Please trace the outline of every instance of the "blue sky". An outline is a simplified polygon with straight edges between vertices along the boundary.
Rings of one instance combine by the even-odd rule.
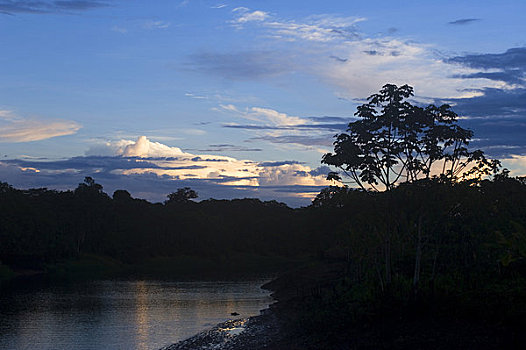
[[[12,1],[0,0],[0,179],[18,187],[74,188],[85,176],[93,176],[110,194],[117,188],[127,189],[136,197],[159,201],[181,186],[196,188],[202,198],[258,197],[265,200],[276,199],[295,206],[304,205],[326,184],[320,161],[322,154],[331,150],[332,135],[344,131],[360,101],[387,83],[414,85],[416,103],[451,103],[462,118],[461,123],[475,132],[473,145],[502,160],[514,175],[526,175],[526,27],[523,15],[526,11],[526,2],[518,1],[281,1],[118,1]]]

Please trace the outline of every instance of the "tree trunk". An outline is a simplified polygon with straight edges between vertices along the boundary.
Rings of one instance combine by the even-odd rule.
[[[389,232],[386,238],[384,243],[385,245],[384,250],[385,248],[385,282],[388,287],[391,283],[392,278],[391,277],[391,247],[390,232]]]
[[[413,281],[413,288],[415,292],[416,293],[418,289],[418,286],[420,278],[421,262],[422,254],[422,216],[419,216],[417,228],[417,237],[416,248],[415,261]]]

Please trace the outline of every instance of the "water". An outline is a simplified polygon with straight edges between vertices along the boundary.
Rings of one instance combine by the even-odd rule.
[[[158,349],[189,337],[220,322],[235,318],[241,318],[259,314],[259,310],[266,308],[272,301],[268,292],[259,288],[265,281],[253,281],[223,282],[111,281],[86,282],[67,286],[43,286],[11,290],[0,295],[0,350],[36,349],[43,350],[60,350],[64,349],[93,350],[129,349],[148,350]],[[232,311],[241,314],[235,317],[231,316]]]

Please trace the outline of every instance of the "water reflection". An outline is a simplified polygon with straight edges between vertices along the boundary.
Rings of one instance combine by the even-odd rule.
[[[136,314],[137,336],[137,350],[148,350],[148,323],[147,296],[146,283],[143,281],[139,281],[135,283],[136,287]]]
[[[265,282],[260,280],[237,282],[171,282],[149,281],[100,281],[60,287],[52,286],[33,288],[26,287],[0,295],[0,350],[35,349],[133,349],[146,350],[157,349],[188,337],[206,328],[231,318],[230,312],[239,312],[241,317],[258,314],[260,309],[266,308],[272,301],[268,293],[258,287]]]

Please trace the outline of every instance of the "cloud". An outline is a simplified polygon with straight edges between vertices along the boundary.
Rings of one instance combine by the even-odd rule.
[[[328,183],[325,179],[325,173],[296,161],[257,162],[216,155],[194,154],[183,152],[178,148],[164,145],[141,136],[136,141],[124,140],[108,142],[90,150],[91,155],[82,156],[61,160],[12,159],[0,161],[0,178],[18,187],[43,187],[66,189],[74,187],[86,176],[92,176],[108,190],[127,189],[135,196],[152,200],[163,200],[167,194],[180,187],[188,186],[198,190],[201,198],[211,198],[257,197],[263,199],[276,199],[296,206],[309,204],[311,198]],[[96,156],[96,152],[103,153]]]
[[[272,77],[282,74],[291,70],[293,66],[292,62],[285,60],[277,52],[271,51],[249,51],[230,53],[203,53],[191,55],[186,66],[195,71],[206,74],[212,74],[225,79],[240,80],[254,80]]]
[[[82,126],[76,122],[58,119],[48,119],[46,120],[21,118],[6,110],[0,110],[0,142],[23,142],[38,141],[60,136],[70,135],[76,133]]]
[[[339,122],[347,124],[357,119],[354,117],[344,117],[326,116],[322,116],[318,117],[316,116],[307,117],[307,118],[315,122],[321,123],[332,122]]]
[[[470,78],[474,79],[482,77],[487,79],[506,82],[510,84],[516,84],[524,87],[526,82],[526,47],[520,47],[518,48],[512,48],[503,53],[495,54],[473,54],[462,56],[451,57],[447,62],[457,64],[479,70],[470,74],[463,75],[462,78]]]
[[[148,20],[143,23],[143,28],[146,29],[150,30],[161,29],[167,29],[171,24],[172,23],[160,20]]]
[[[228,128],[238,129],[257,130],[272,130],[295,131],[304,130],[319,131],[324,130],[343,131],[347,128],[348,124],[332,123],[334,124],[301,124],[292,126],[282,125],[284,126],[268,125],[242,124],[231,123],[227,124],[224,124],[223,127]]]
[[[263,162],[259,163],[259,166],[266,167],[277,167],[285,165],[304,164],[304,163],[296,161],[276,161],[272,162]]]
[[[265,21],[268,17],[269,19],[269,15],[267,12],[261,11],[249,11],[247,8],[243,7],[239,7],[232,10],[237,14],[237,18],[235,19],[235,23],[241,23],[254,22],[254,21],[258,22]]]
[[[34,14],[57,13],[65,13],[71,11],[83,11],[110,6],[109,2],[105,1],[76,0],[58,1],[45,1],[47,0],[34,1],[0,0],[0,13],[8,14],[25,13]]]
[[[488,154],[498,157],[509,157],[515,154],[526,154],[526,109],[526,47],[510,48],[503,53],[489,54],[472,54],[454,57],[448,60],[449,63],[470,68],[474,70],[471,74],[461,75],[462,79],[469,80],[482,77],[495,82],[505,83],[504,87],[494,88],[488,87],[474,90],[475,96],[468,98],[461,98],[438,100],[437,103],[448,103],[454,106],[454,110],[462,116],[462,124],[474,130],[477,139],[472,145],[484,149]]]
[[[258,52],[247,51],[225,55],[208,53],[205,61],[202,56],[197,61],[197,66],[207,73],[212,73],[225,79],[238,80],[259,79],[279,75],[303,73],[318,77],[333,87],[337,97],[353,100],[360,100],[375,92],[387,82],[401,85],[406,83],[417,87],[417,96],[422,100],[430,97],[439,98],[460,98],[477,96],[477,90],[489,88],[512,88],[507,81],[497,80],[492,77],[478,74],[481,70],[468,66],[454,63],[443,56],[431,45],[395,37],[396,31],[392,30],[384,34],[369,35],[359,30],[358,24],[366,19],[359,17],[340,17],[328,15],[311,16],[297,20],[281,19],[274,15],[268,14],[257,21],[252,21],[251,32],[258,34],[259,41],[271,41],[281,54],[267,54],[262,62],[258,60]],[[234,23],[242,14],[255,13],[251,9],[243,8],[234,13]]]
[[[114,25],[116,26],[111,27],[111,30],[118,33],[124,34],[128,33],[128,29],[123,27],[118,26]]]
[[[281,113],[275,110],[267,108],[255,107],[251,107],[248,114],[254,119],[262,121],[271,123],[272,125],[287,126],[296,126],[305,123],[305,120],[301,118],[293,116],[290,116],[284,113]]]
[[[327,117],[329,116],[317,117],[303,117],[293,116],[269,108],[255,107],[240,109],[233,105],[220,105],[221,109],[228,113],[232,113],[236,116],[253,121],[255,124],[240,124],[234,123],[224,124],[223,127],[234,129],[244,129],[252,132],[256,135],[247,140],[248,142],[261,141],[266,141],[275,144],[300,146],[304,150],[306,145],[310,148],[313,146],[322,146],[332,147],[333,138],[334,132],[342,132],[346,130],[348,125],[348,121],[356,118]]]
[[[251,138],[250,140],[261,140],[268,141],[272,143],[283,144],[294,144],[306,146],[323,146],[332,147],[334,139],[333,134],[327,134],[323,136],[290,135],[276,136],[270,136],[270,135]]]
[[[480,21],[480,19],[476,18],[462,18],[464,19],[459,19],[449,22],[448,23],[448,24],[453,25],[463,25],[470,24],[474,22]]]
[[[358,35],[355,24],[366,19],[359,17],[342,17],[327,15],[319,15],[311,16],[301,21],[285,20],[273,17],[269,13],[258,10],[253,11],[244,7],[239,7],[233,10],[236,18],[231,22],[239,28],[241,24],[249,22],[255,22],[265,27],[273,37],[289,41],[306,40],[320,42],[328,42],[337,38],[356,39]]]
[[[504,167],[508,168],[510,171],[510,175],[515,176],[526,176],[526,155],[510,155],[508,158],[502,159],[502,163]]]
[[[231,144],[211,144],[205,149],[201,149],[197,151],[206,152],[260,152],[264,150],[260,148],[253,148],[241,146],[239,146]]]
[[[258,124],[241,125],[236,123],[231,123],[223,125],[223,127],[232,128],[258,130],[281,130],[310,129],[314,130],[318,129],[323,130],[344,130],[348,123],[326,123],[329,122],[341,122],[351,120],[347,118],[333,117],[304,117],[292,116],[282,112],[277,111],[273,109],[262,107],[253,107],[241,109],[231,104],[227,105],[220,105],[221,110],[227,112],[232,112],[237,116],[251,121],[258,122]]]
[[[167,146],[158,142],[152,142],[145,136],[140,136],[135,142],[130,140],[110,141],[93,146],[86,152],[86,155],[91,156],[95,155],[110,156],[138,157],[142,158],[161,157],[171,157],[188,156],[189,154],[184,153],[180,148]]]
[[[17,187],[45,187],[61,189],[69,189],[76,186],[86,176],[92,176],[110,192],[119,189],[127,189],[136,197],[157,201],[163,200],[168,193],[173,192],[176,188],[188,186],[197,190],[200,194],[200,198],[214,198],[257,197],[263,199],[276,199],[296,206],[309,204],[311,198],[327,184],[324,174],[296,161],[257,162],[216,155],[194,154],[183,152],[178,148],[164,145],[141,136],[136,141],[124,140],[108,142],[90,149],[91,155],[75,157],[63,160],[48,161],[25,159],[13,159],[0,161],[0,178]]]

